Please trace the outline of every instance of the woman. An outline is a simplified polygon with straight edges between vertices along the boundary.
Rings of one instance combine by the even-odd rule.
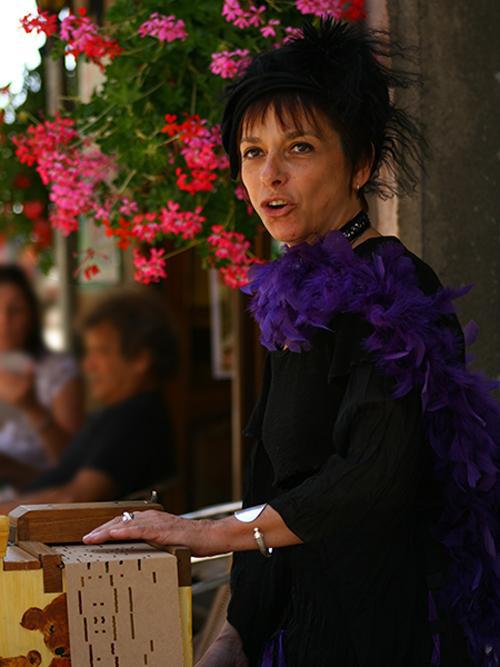
[[[2,265],[0,269],[0,399],[1,413],[0,440],[0,472],[1,496],[5,501],[14,493],[20,490],[45,468],[57,462],[69,441],[79,428],[82,421],[82,394],[77,365],[70,356],[48,352],[43,342],[36,295],[24,272],[17,265]]]
[[[146,512],[113,520],[84,538],[89,543],[113,539],[143,538],[161,544],[186,543],[196,555],[235,551],[228,621],[199,667],[283,666],[292,667],[429,667],[430,663],[455,667],[471,664],[465,644],[476,664],[493,665],[500,655],[495,543],[498,532],[494,511],[498,506],[497,478],[499,409],[478,379],[464,370],[463,336],[450,304],[451,292],[442,290],[434,272],[393,237],[383,237],[370,227],[364,193],[372,191],[385,196],[392,188],[381,179],[382,166],[397,176],[401,194],[414,186],[411,158],[418,153],[420,134],[409,116],[391,102],[388,88],[407,86],[409,76],[386,69],[381,60],[390,50],[355,26],[326,21],[279,49],[258,56],[230,91],[223,124],[223,141],[230,158],[233,176],[240,176],[251,203],[272,237],[288,246],[281,259],[255,269],[248,291],[268,354],[261,396],[247,430],[256,440],[246,477],[243,514],[215,522],[190,522],[171,515]]]

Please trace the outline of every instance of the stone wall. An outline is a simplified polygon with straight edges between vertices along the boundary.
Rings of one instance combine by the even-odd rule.
[[[434,268],[446,285],[475,284],[475,289],[460,301],[459,314],[463,324],[474,318],[482,332],[472,351],[476,359],[474,366],[492,376],[500,375],[500,120],[500,3],[496,0],[477,0],[473,3],[444,0],[433,2],[418,0],[387,0],[390,33],[403,43],[418,46],[423,86],[401,101],[413,104],[424,127],[431,154],[426,163],[420,190],[414,198],[399,201],[399,230],[402,240]]]

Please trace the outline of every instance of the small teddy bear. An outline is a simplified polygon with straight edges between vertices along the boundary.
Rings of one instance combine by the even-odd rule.
[[[21,621],[22,627],[31,630],[38,630],[42,632],[45,645],[55,656],[48,667],[71,667],[66,597],[65,592],[57,597],[43,609],[37,607],[33,607],[27,610],[24,614]]]
[[[0,658],[0,667],[39,667],[41,663],[41,655],[37,650],[32,650],[28,652],[27,656],[22,656],[7,658]]]

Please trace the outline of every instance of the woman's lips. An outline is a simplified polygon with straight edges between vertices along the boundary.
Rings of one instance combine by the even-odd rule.
[[[291,210],[295,208],[295,205],[291,203],[286,203],[285,205],[278,207],[273,207],[268,204],[263,204],[262,208],[267,216],[272,217],[282,217],[288,214]]]

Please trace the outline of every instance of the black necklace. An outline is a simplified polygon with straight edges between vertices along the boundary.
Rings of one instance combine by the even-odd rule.
[[[338,229],[345,237],[348,241],[352,242],[355,240],[368,229],[370,228],[370,221],[367,215],[364,211],[360,211],[356,216],[340,228]]]

